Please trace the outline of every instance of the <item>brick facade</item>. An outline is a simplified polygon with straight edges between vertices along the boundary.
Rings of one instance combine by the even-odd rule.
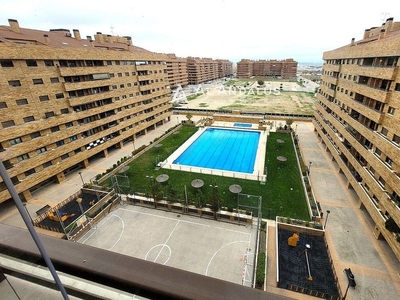
[[[268,76],[279,77],[286,79],[296,78],[297,71],[297,67],[298,63],[292,59],[278,60],[253,60],[243,59],[237,63],[237,77],[242,78],[249,78],[253,76],[258,77]]]
[[[139,136],[169,120],[172,114],[170,100],[170,92],[167,73],[167,55],[154,53],[133,45],[130,37],[123,37],[106,35],[99,32],[91,38],[82,39],[78,30],[73,30],[73,35],[66,29],[43,31],[21,28],[16,20],[9,20],[9,26],[0,26],[0,87],[2,94],[0,101],[0,156],[17,191],[23,199],[29,201],[33,191],[50,182],[62,182],[68,173],[88,166],[93,158],[100,156],[107,156],[112,149],[121,147],[126,143],[130,143]],[[0,202],[10,199],[10,195],[2,179],[0,179]]]
[[[167,62],[167,66],[168,78],[171,88],[175,88],[179,85],[184,86],[188,84],[187,59],[178,57],[177,58],[175,54],[167,54],[168,58]]]
[[[365,30],[363,39],[356,42],[353,38],[349,44],[335,50],[325,52],[323,56],[324,60],[322,82],[318,93],[314,123],[315,129],[328,150],[338,164],[339,169],[346,177],[349,185],[356,193],[359,199],[359,206],[365,208],[373,221],[374,225],[372,230],[377,238],[384,238],[392,249],[396,256],[400,259],[400,243],[396,239],[396,235],[385,228],[385,222],[390,218],[400,227],[400,74],[399,70],[400,62],[400,22],[395,22],[390,18],[381,26]]]

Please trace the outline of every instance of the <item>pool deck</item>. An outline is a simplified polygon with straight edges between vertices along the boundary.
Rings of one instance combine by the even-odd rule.
[[[173,163],[195,140],[204,132],[205,128],[203,126],[171,155],[159,165],[161,168],[206,174],[221,176],[251,180],[266,181],[263,168],[265,160],[268,132],[256,130],[260,132],[260,136],[255,159],[253,173],[246,173],[234,171],[219,170],[201,167],[187,166]],[[256,125],[252,124],[252,128],[237,127],[233,127],[233,123],[225,122],[218,122],[216,126],[206,127],[209,128],[220,128],[222,127],[237,130],[243,130],[247,131],[255,128]]]

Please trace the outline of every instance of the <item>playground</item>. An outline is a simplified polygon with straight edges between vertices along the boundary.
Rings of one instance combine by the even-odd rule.
[[[247,286],[251,286],[253,273],[254,253],[256,238],[256,227],[249,224],[241,225],[201,218],[131,205],[123,205],[111,212],[78,240],[78,242],[153,262]]]
[[[279,270],[278,287],[288,289],[304,293],[309,294],[313,291],[313,295],[328,299],[331,295],[335,299],[340,298],[339,292],[335,281],[335,277],[331,265],[324,239],[322,236],[311,235],[306,233],[297,233],[279,228],[278,232]],[[296,240],[296,234],[297,234],[297,242],[293,242]]]

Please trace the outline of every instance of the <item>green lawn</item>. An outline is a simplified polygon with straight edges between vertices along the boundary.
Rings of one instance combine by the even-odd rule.
[[[268,179],[264,186],[258,181],[254,181],[234,178],[187,172],[164,169],[155,170],[155,162],[164,160],[195,132],[198,128],[190,127],[181,127],[178,134],[173,134],[159,142],[163,145],[158,148],[154,147],[133,161],[126,173],[130,181],[130,190],[125,189],[125,193],[141,193],[154,195],[158,198],[165,197],[169,200],[185,201],[185,185],[189,204],[198,205],[213,204],[211,199],[215,198],[216,191],[221,201],[221,205],[234,210],[237,206],[237,197],[229,191],[229,185],[238,184],[242,187],[242,193],[258,196],[262,196],[262,212],[264,218],[273,218],[278,215],[299,219],[309,220],[304,194],[296,161],[295,154],[289,134],[270,133],[267,145],[266,164],[268,171]],[[200,179],[204,181],[204,186],[200,189],[196,189],[191,186],[191,180]],[[161,174],[170,175],[167,183],[159,184],[154,179]],[[287,157],[287,161],[280,165],[276,159],[279,154]],[[278,148],[276,140],[279,138],[286,142]],[[215,190],[209,185],[218,186]]]

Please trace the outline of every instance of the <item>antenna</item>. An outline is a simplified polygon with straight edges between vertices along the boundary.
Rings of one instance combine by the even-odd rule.
[[[387,19],[388,14],[389,16],[389,12],[382,12],[381,15],[382,16],[381,21],[383,24]]]

